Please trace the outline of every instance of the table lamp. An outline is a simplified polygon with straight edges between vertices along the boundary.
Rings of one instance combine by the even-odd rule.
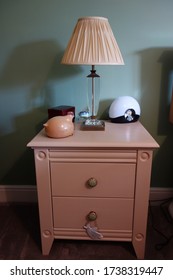
[[[122,65],[124,64],[122,56],[115,38],[107,18],[99,17],[86,17],[82,18],[79,18],[73,32],[64,54],[61,62],[62,64],[77,65],[91,65],[91,73],[87,76],[89,84],[88,100],[91,100],[91,116],[83,123],[82,128],[84,130],[104,130],[105,126],[103,121],[97,119],[97,114],[99,102],[99,76],[96,72],[95,65]]]

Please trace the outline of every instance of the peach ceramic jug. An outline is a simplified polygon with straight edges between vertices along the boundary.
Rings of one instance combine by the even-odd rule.
[[[70,114],[63,116],[57,116],[50,119],[43,125],[45,129],[46,135],[49,137],[56,138],[60,138],[67,137],[73,135],[74,131],[74,126],[73,119],[74,115]]]

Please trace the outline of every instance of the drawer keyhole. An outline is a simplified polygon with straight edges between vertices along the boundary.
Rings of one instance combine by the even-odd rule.
[[[97,180],[95,178],[91,177],[92,178],[88,179],[87,184],[90,188],[91,186],[91,188],[96,186],[97,184]]]

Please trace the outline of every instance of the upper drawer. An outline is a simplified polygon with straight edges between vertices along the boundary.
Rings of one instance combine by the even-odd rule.
[[[135,175],[135,164],[131,163],[79,163],[63,163],[51,162],[51,172],[52,192],[53,196],[70,196],[103,197],[134,197]],[[97,184],[93,187],[92,184]],[[93,180],[89,179],[93,178]]]

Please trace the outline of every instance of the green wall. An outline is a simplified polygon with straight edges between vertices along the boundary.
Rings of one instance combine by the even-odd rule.
[[[86,106],[85,77],[91,68],[83,66],[64,66],[59,63],[78,18],[84,16],[103,16],[108,18],[122,53],[126,66],[99,66],[97,69],[102,78],[101,87],[100,116],[105,114],[113,99],[121,95],[130,95],[137,99],[141,107],[141,121],[161,146],[154,156],[151,185],[157,187],[173,187],[172,169],[173,155],[173,126],[169,124],[168,119],[169,109],[173,79],[173,0],[90,0],[86,1],[82,0],[0,0],[0,150],[0,185],[22,185],[35,184],[33,152],[25,146],[41,128],[44,121],[47,117],[47,108],[64,104],[76,106],[76,113]]]

